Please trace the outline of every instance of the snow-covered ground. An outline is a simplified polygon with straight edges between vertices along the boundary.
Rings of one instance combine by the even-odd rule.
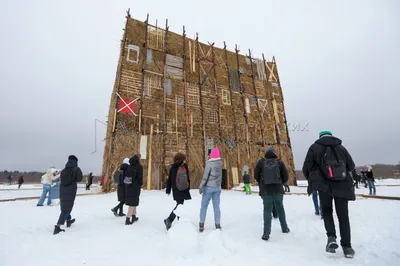
[[[64,232],[53,237],[52,233],[59,214],[59,207],[37,208],[32,200],[0,203],[0,212],[3,216],[0,220],[0,266],[28,265],[32,266],[123,265],[192,265],[282,265],[368,265],[400,265],[400,227],[398,226],[400,218],[400,202],[396,201],[360,198],[349,204],[352,231],[352,243],[357,255],[352,259],[345,259],[340,248],[336,254],[329,254],[324,251],[326,239],[323,223],[314,213],[311,196],[287,195],[284,199],[288,224],[291,230],[290,234],[282,234],[277,220],[273,221],[271,239],[267,242],[261,241],[262,227],[262,201],[256,193],[250,196],[233,191],[223,191],[221,198],[222,222],[222,231],[215,230],[213,224],[212,204],[210,204],[204,234],[197,231],[200,204],[201,198],[197,190],[192,190],[193,200],[185,202],[184,208],[179,207],[181,219],[167,232],[163,223],[174,205],[172,198],[159,191],[143,191],[138,212],[139,222],[129,226],[124,225],[124,218],[115,218],[109,209],[117,204],[115,193],[77,197],[72,215],[77,219],[75,224]]]
[[[0,185],[0,200],[3,199],[9,199],[25,197],[40,197],[42,192],[42,185],[40,184],[28,184],[24,185],[24,183],[18,191],[18,185]],[[99,185],[95,184],[92,185],[90,190],[85,189],[86,185],[84,184],[78,184],[78,194],[83,194],[96,193],[101,191],[101,187]],[[1,263],[0,266],[2,266]]]

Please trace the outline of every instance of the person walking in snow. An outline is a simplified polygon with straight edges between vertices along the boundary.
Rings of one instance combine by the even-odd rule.
[[[117,186],[117,198],[119,202],[119,204],[115,207],[110,210],[113,212],[114,216],[119,217],[125,216],[127,215],[123,213],[123,206],[125,203],[125,189],[124,178],[126,177],[126,173],[129,166],[129,158],[125,158],[119,169],[114,175],[114,181]]]
[[[344,146],[342,146],[342,140],[333,136],[330,131],[323,131],[319,133],[319,138],[310,146],[305,159],[302,170],[305,177],[309,183],[308,191],[318,191],[322,206],[323,218],[328,239],[326,246],[326,252],[335,253],[338,246],[336,242],[336,232],[333,217],[333,208],[332,201],[335,200],[335,207],[339,222],[341,241],[340,241],[345,257],[352,258],[355,253],[351,245],[351,234],[349,217],[348,212],[348,202],[356,200],[354,190],[353,181],[349,173],[351,173],[355,167],[352,157]]]
[[[267,150],[264,158],[258,161],[254,173],[254,177],[257,181],[259,185],[260,191],[259,193],[263,201],[264,209],[263,215],[264,217],[264,228],[262,238],[264,240],[268,240],[271,233],[271,221],[272,219],[271,214],[274,204],[275,204],[277,215],[280,222],[282,233],[289,233],[290,231],[286,221],[286,216],[283,203],[283,197],[284,193],[283,184],[287,182],[289,178],[287,169],[284,163],[278,157],[276,150],[272,147]]]
[[[70,155],[64,169],[62,170],[60,178],[61,179],[60,192],[60,206],[61,212],[57,223],[55,226],[53,234],[57,234],[66,230],[60,228],[66,221],[68,229],[76,220],[71,218],[71,213],[73,208],[76,195],[77,191],[77,183],[83,181],[83,175],[81,170],[78,166],[78,159],[75,155]]]
[[[125,203],[129,206],[128,213],[126,218],[125,225],[131,225],[139,219],[136,215],[137,214],[136,209],[139,204],[139,199],[141,192],[141,188],[143,184],[143,168],[140,162],[140,154],[135,154],[129,161],[129,166],[126,171],[126,175],[124,179],[125,189]]]
[[[57,170],[55,168],[51,167],[51,168],[47,170],[45,174],[43,175],[41,179],[42,187],[42,193],[37,205],[39,207],[43,206],[45,200],[47,195],[47,205],[51,205],[52,203],[51,194],[52,182],[58,178],[57,174]]]
[[[244,171],[243,180],[246,193],[246,195],[248,195],[252,194],[250,182],[250,176],[247,171]]]
[[[169,171],[169,175],[166,184],[166,194],[170,196],[171,190],[172,192],[174,201],[177,203],[175,207],[170,214],[164,221],[167,231],[171,228],[172,224],[176,217],[178,217],[174,212],[178,207],[179,205],[183,205],[185,200],[191,200],[190,189],[190,181],[188,165],[185,163],[186,157],[183,153],[177,153],[174,157],[174,162],[171,166]]]
[[[21,186],[24,182],[23,176],[19,176],[21,177],[18,179],[18,186],[19,184],[18,188],[19,190]]]
[[[12,178],[11,173],[8,177],[8,185],[11,185],[12,181]]]
[[[55,202],[58,202],[60,197],[60,190],[61,182],[60,177],[62,169],[58,169],[55,178],[52,182],[50,191],[49,196],[51,200],[51,204],[58,204]]]
[[[91,171],[88,177],[86,188],[86,190],[90,190],[90,186],[92,185],[93,181],[93,175]]]
[[[222,161],[220,157],[220,152],[218,147],[214,148],[210,155],[210,159],[206,163],[206,164],[202,180],[200,184],[199,191],[202,195],[202,199],[200,213],[199,231],[202,232],[204,231],[204,225],[206,218],[207,211],[210,200],[212,200],[214,213],[214,220],[216,229],[221,229],[221,220],[220,201],[222,177]]]
[[[375,181],[371,165],[367,165],[367,168],[365,172],[364,171],[366,178],[366,182],[368,183],[369,191],[369,195],[376,195],[376,190]]]
[[[354,184],[355,188],[359,189],[360,176],[358,175],[356,170],[355,168],[352,172],[353,180],[354,180]]]
[[[284,183],[285,192],[290,192],[289,181],[285,182],[287,183]]]
[[[323,219],[323,216],[322,205],[318,203],[319,194],[318,191],[313,191],[312,194],[312,198],[314,205],[315,211],[315,215],[321,215],[321,219]]]

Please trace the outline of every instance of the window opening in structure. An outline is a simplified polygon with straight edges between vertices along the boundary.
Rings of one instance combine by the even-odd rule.
[[[167,95],[171,95],[172,93],[172,80],[170,79],[165,79],[165,87],[166,93]]]
[[[257,104],[257,98],[254,96],[251,97],[252,103],[253,104]]]
[[[222,100],[223,104],[227,105],[231,105],[231,98],[230,91],[226,89],[222,89]]]
[[[157,76],[146,76],[144,80],[144,95],[146,96],[150,96],[152,95],[152,91],[158,89],[162,89],[161,82],[162,82],[161,77]]]
[[[199,90],[198,84],[189,82],[187,84],[187,100],[188,104],[197,105],[199,105],[200,101]]]
[[[177,99],[177,104],[180,105],[184,105],[184,97],[182,96],[178,96]]]
[[[158,50],[164,51],[164,46],[165,30],[162,30],[164,29],[153,27],[155,26],[148,25],[148,35],[147,46],[150,48]]]
[[[250,103],[248,98],[246,98],[245,101],[246,113],[250,113]]]
[[[147,49],[146,56],[146,62],[147,64],[151,64],[152,62],[152,51],[151,49]]]
[[[230,84],[233,92],[240,92],[240,86],[239,77],[237,69],[232,69],[234,70],[230,70]]]
[[[212,123],[216,123],[218,120],[218,114],[216,110],[212,109],[210,109],[209,114],[209,121]]]
[[[130,62],[134,63],[138,63],[139,59],[139,55],[140,49],[138,46],[129,44],[131,45],[128,45],[128,50],[127,61]]]

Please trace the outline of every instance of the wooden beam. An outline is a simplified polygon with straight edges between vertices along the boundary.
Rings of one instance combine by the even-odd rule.
[[[202,137],[203,142],[202,145],[203,149],[201,150],[203,151],[202,156],[203,159],[202,160],[204,166],[206,162],[205,155],[205,142],[206,136],[204,120],[204,112],[203,107],[202,90],[201,77],[200,64],[200,59],[198,59],[196,60],[198,67],[198,78],[199,94],[200,104],[201,116],[202,128],[203,132]],[[196,34],[196,46],[197,54],[199,54],[200,45],[199,44],[198,38],[198,34]]]
[[[148,26],[149,16],[147,13],[147,18],[145,22],[145,40],[143,44],[143,51],[142,70],[142,84],[140,100],[140,110],[142,110],[144,102],[144,95],[145,77],[145,72],[147,57],[147,46],[148,30]],[[141,129],[143,129],[143,125],[140,125]],[[141,134],[142,134],[142,132],[138,132]],[[142,123],[143,121],[139,122]]]
[[[166,149],[166,134],[167,128],[166,121],[167,117],[166,110],[167,101],[165,83],[165,75],[164,73],[162,78],[163,92],[163,120],[162,141],[162,164],[161,173],[162,177],[161,179],[164,185],[165,177],[168,172],[165,165]],[[163,65],[164,69],[166,65],[166,60],[168,49],[167,44],[169,27],[168,26],[168,20],[166,20],[166,29],[164,39],[164,67]],[[162,72],[165,73],[165,71]]]
[[[153,122],[150,127],[149,144],[148,151],[149,149],[148,156],[148,165],[147,182],[147,190],[151,190],[151,183],[152,165],[152,145],[153,127]]]
[[[184,91],[184,100],[185,120],[186,124],[185,131],[185,143],[186,159],[188,163],[189,161],[189,133],[188,135],[189,127],[189,116],[187,104],[188,97],[187,96],[187,84],[186,79],[187,81],[186,72],[186,59],[187,61],[186,52],[186,37],[185,26],[183,26],[183,33],[182,37],[183,47],[183,56],[182,54],[183,62],[183,80],[182,80]],[[189,50],[190,61],[191,63],[191,58],[190,49]],[[190,47],[190,39],[189,41],[189,49]]]

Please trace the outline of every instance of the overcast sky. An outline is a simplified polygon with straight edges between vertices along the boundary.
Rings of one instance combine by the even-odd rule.
[[[328,129],[341,139],[352,155],[357,165],[372,163],[397,163],[400,159],[400,86],[400,1],[361,0],[301,1],[264,0],[230,1],[203,0],[198,2],[185,0],[173,1],[93,1],[14,0],[0,2],[0,170],[43,170],[52,165],[62,168],[69,154],[75,154],[83,171],[101,174],[105,127],[99,123],[97,149],[94,155],[94,118],[105,122],[114,82],[126,10],[130,8],[133,17],[144,21],[148,12],[152,24],[157,20],[163,25],[168,17],[170,30],[181,33],[182,25],[186,26],[188,37],[193,37],[197,31],[202,42],[215,42],[220,48],[226,40],[229,50],[237,43],[244,54],[250,47],[257,58],[264,53],[269,60],[275,54],[283,90],[288,123],[304,126],[308,123],[306,131],[290,131],[296,168],[300,170],[309,145],[313,143],[321,130]]]

